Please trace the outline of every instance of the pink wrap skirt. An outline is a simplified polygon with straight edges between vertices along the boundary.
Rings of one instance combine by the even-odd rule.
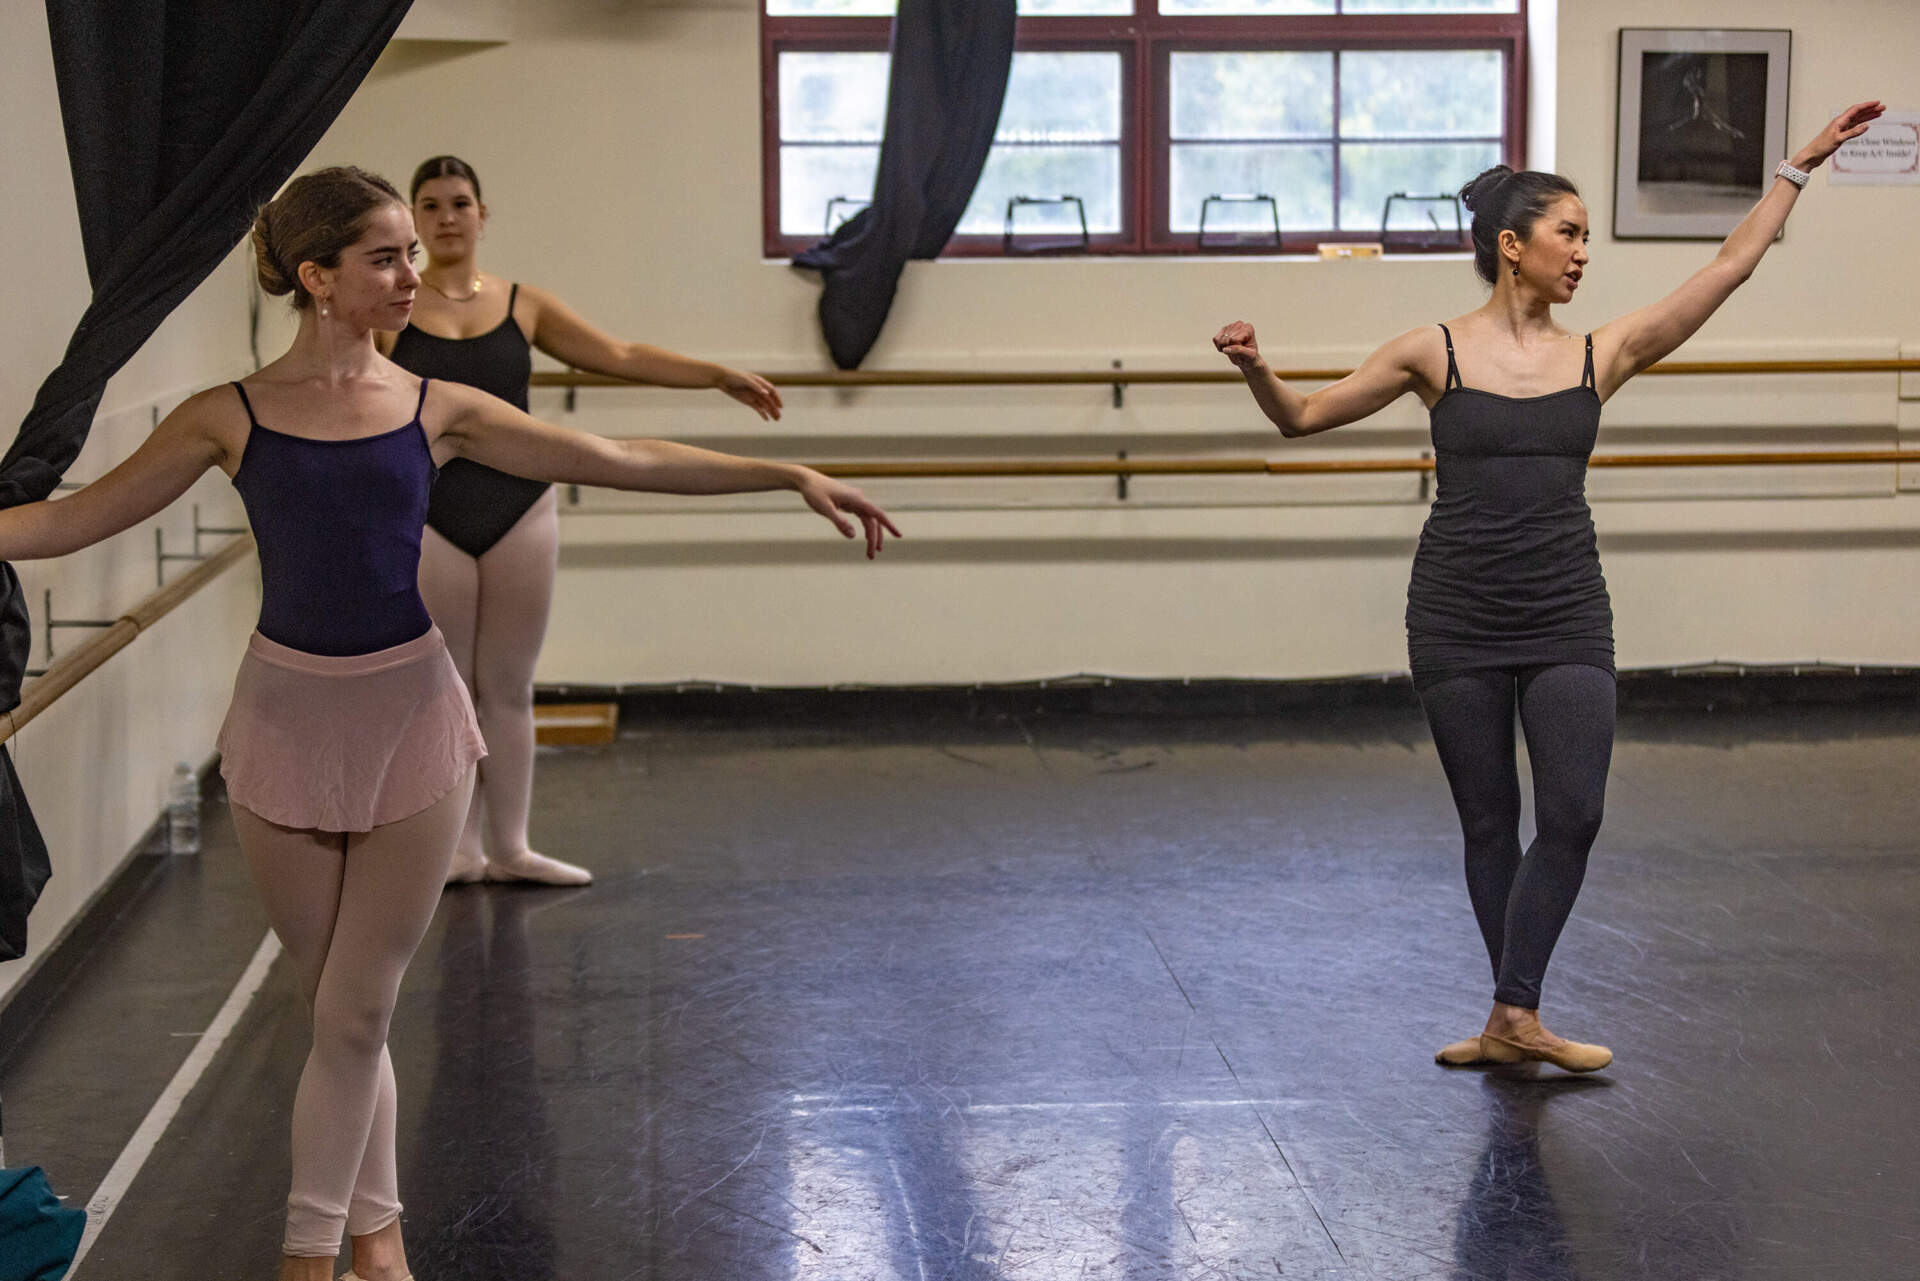
[[[471,701],[437,626],[410,642],[364,655],[329,657],[291,649],[254,632],[237,675],[233,698],[218,738],[222,772],[231,801],[279,826],[334,832],[361,832],[417,814],[454,789],[486,752]]]

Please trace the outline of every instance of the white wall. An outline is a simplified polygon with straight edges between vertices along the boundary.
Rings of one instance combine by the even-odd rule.
[[[29,957],[0,967],[2,1000],[122,861],[164,806],[168,776],[175,761],[205,762],[258,601],[254,571],[238,567],[140,638],[19,734],[11,743],[24,788],[52,853],[55,873],[31,919]],[[9,283],[11,303],[0,315],[0,418],[16,424],[25,416],[41,379],[55,367],[89,295],[50,59],[44,7],[24,4],[0,6],[0,148],[13,179],[0,187],[0,273]],[[92,480],[138,445],[160,412],[194,389],[247,370],[244,279],[238,259],[225,265],[179,310],[110,386],[92,436],[68,479]],[[86,552],[55,561],[18,564],[35,628],[33,666],[45,665],[43,591],[52,590],[55,615],[62,618],[114,618],[155,588],[154,529],[163,529],[170,551],[190,545],[194,502],[207,525],[237,525],[240,509],[224,477],[214,473],[160,517]],[[85,642],[86,631],[56,632],[58,652]]]
[[[1107,481],[874,483],[869,490],[900,509],[911,538],[869,567],[776,501],[667,502],[593,493],[567,518],[563,570],[542,681],[714,679],[774,683],[1007,680],[1085,671],[1148,676],[1307,676],[1402,669],[1401,613],[1408,558],[1425,509],[1416,479],[1361,480],[1141,480],[1122,504]],[[479,167],[493,213],[485,266],[551,287],[609,330],[772,371],[825,367],[812,278],[759,257],[758,44],[754,5],[572,2],[518,7],[514,39],[502,45],[411,44],[395,47],[315,154],[315,162],[355,160],[404,179],[420,157],[451,150]],[[1728,659],[1920,662],[1920,604],[1881,588],[1910,563],[1920,511],[1887,467],[1773,473],[1604,473],[1592,482],[1625,665]],[[948,261],[912,264],[870,367],[1209,367],[1213,329],[1234,316],[1256,321],[1266,349],[1291,365],[1347,364],[1396,331],[1472,309],[1482,297],[1465,261]],[[790,392],[787,420],[768,433],[718,396],[590,391],[569,421],[600,431],[677,436],[801,459],[1102,451],[1400,455],[1423,447],[1423,415],[1411,400],[1311,447],[1273,437],[1242,392],[1136,389],[1117,411],[1103,389]],[[1912,302],[1920,272],[1889,231],[1917,225],[1914,189],[1829,188],[1819,176],[1760,274],[1682,353],[1683,357],[1889,356],[1920,337]],[[1711,256],[1711,244],[1620,243],[1608,237],[1616,26],[1716,24],[1726,9],[1692,0],[1561,5],[1553,66],[1538,75],[1557,164],[1588,191],[1596,228],[1593,271],[1565,323],[1588,328],[1662,293]],[[1603,448],[1892,444],[1901,411],[1893,376],[1785,380],[1646,379],[1609,405]],[[1875,94],[1902,104],[1920,11],[1902,0],[1849,0],[1843,23],[1829,4],[1759,0],[1741,8],[1740,25],[1795,27],[1792,136],[1810,136],[1834,106]],[[564,417],[557,394],[535,411]]]

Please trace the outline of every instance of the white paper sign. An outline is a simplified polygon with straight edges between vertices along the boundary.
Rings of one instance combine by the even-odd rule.
[[[1866,133],[1842,145],[1829,160],[1831,185],[1920,185],[1920,112],[1888,112],[1870,125]]]

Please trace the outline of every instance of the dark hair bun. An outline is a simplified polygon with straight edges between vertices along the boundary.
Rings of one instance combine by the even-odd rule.
[[[1477,213],[1485,212],[1492,197],[1516,172],[1507,165],[1501,164],[1487,169],[1464,185],[1459,192],[1459,197],[1468,210]]]
[[[257,274],[260,286],[265,293],[271,296],[283,296],[294,292],[295,283],[279,262],[273,250],[267,207],[263,207],[258,213],[252,227],[250,238],[255,253]]]
[[[269,296],[293,295],[296,309],[303,309],[313,301],[298,277],[299,267],[309,261],[326,268],[339,267],[341,253],[364,234],[373,213],[388,204],[406,208],[397,191],[384,178],[350,165],[317,170],[297,177],[256,214],[251,234],[260,286]]]
[[[1561,196],[1579,194],[1573,183],[1559,174],[1530,170],[1517,172],[1506,165],[1496,165],[1482,172],[1460,189],[1459,198],[1472,214],[1471,230],[1477,274],[1488,284],[1496,284],[1504,267],[1498,239],[1504,231],[1511,231],[1523,242],[1530,238],[1534,224]]]

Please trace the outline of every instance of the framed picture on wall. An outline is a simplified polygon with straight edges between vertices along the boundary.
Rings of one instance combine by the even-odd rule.
[[[1786,139],[1791,31],[1779,30],[1621,28],[1619,54],[1613,235],[1623,239],[1722,239],[1733,230],[1764,192],[1777,162],[1787,154]]]

